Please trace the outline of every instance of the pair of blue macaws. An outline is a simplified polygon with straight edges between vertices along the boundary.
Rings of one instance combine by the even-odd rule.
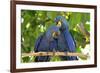
[[[53,25],[50,27],[49,28],[46,32],[39,36],[35,43],[35,50],[33,51],[38,52],[76,52],[75,46],[75,42],[72,36],[69,31],[68,27],[68,23],[66,19],[62,16],[57,16],[55,19],[56,25]],[[50,61],[50,58],[52,57],[48,56],[37,56],[39,57],[35,57],[35,62],[46,62]],[[61,60],[77,60],[77,57],[75,56],[60,56]]]

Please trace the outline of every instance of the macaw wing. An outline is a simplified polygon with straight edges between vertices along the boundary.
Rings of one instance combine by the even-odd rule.
[[[58,46],[57,51],[65,52],[68,51],[68,45],[67,45],[63,34],[62,32],[58,38]]]
[[[43,35],[42,35],[40,36],[39,36],[35,43],[34,51],[37,52],[38,50],[38,48],[43,37]]]
[[[67,29],[63,32],[66,42],[66,43],[68,46],[69,52],[75,52],[76,51],[75,48],[75,42],[72,36],[68,30]]]
[[[41,51],[49,51],[49,44],[48,40],[45,35],[44,33],[43,35],[38,38],[35,44],[35,49],[37,50],[34,50],[38,52]]]
[[[35,43],[35,50],[33,51],[38,52],[45,52],[49,51],[49,43],[47,41],[45,34],[44,34],[40,36],[39,36]],[[39,56],[35,57],[35,60],[33,61],[38,62],[43,62],[50,61],[50,57],[48,56]]]
[[[69,35],[69,37],[66,35],[67,36],[66,38],[64,34],[63,36],[64,33],[65,32],[61,33],[60,37],[58,39],[58,46],[57,51],[66,52],[77,52],[75,51],[75,47],[74,43],[72,44],[72,42],[70,42],[72,41],[72,37],[70,37],[72,35],[67,34]],[[73,56],[60,56],[62,60],[77,60],[77,57]],[[69,40],[71,39],[71,41]],[[71,43],[72,45],[71,47]],[[67,42],[66,43],[66,41],[67,41]]]

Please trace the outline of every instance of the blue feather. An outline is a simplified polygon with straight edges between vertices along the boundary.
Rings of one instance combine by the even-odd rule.
[[[35,43],[35,52],[42,52],[40,51],[45,52],[52,52],[56,51],[63,52],[76,52],[76,50],[75,41],[74,41],[72,36],[69,31],[68,26],[68,22],[65,18],[61,16],[57,16],[55,19],[55,22],[61,21],[62,23],[61,27],[60,28],[56,26],[52,26],[48,28],[48,29],[44,34],[39,36]],[[36,57],[35,60],[37,62],[43,62],[50,61],[50,58],[52,57],[48,56],[38,56],[40,57]],[[77,60],[77,57],[73,56],[66,56],[68,57],[64,56],[60,56],[61,59],[64,60]],[[55,39],[52,35],[52,32],[58,32],[59,33],[60,32],[59,36],[56,38]]]
[[[38,52],[48,52],[52,51],[53,52],[56,47],[57,49],[57,40],[52,36],[52,32],[59,32],[59,28],[55,26],[51,26],[51,28],[50,26],[46,32],[44,32],[46,33],[40,36],[39,37],[36,41],[35,44],[35,50],[33,51]],[[35,58],[35,62],[45,62],[50,60],[50,56],[40,56]]]
[[[65,40],[66,48],[64,48],[64,53],[65,51],[70,52],[76,52],[75,41],[74,41],[72,36],[69,31],[68,26],[68,22],[65,18],[61,16],[57,16],[55,19],[56,24],[59,20],[60,21],[62,25],[61,25],[60,29],[59,27],[61,34],[62,32],[63,37]],[[73,60],[77,60],[77,57],[73,56],[69,57],[71,56],[67,57],[62,57],[62,59]],[[67,51],[66,49],[67,47]]]

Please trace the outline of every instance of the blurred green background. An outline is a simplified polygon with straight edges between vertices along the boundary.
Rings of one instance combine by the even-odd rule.
[[[54,21],[55,17],[59,15],[64,16],[69,23],[69,30],[71,34],[72,34],[74,39],[75,39],[77,52],[85,52],[81,50],[83,49],[87,46],[85,45],[89,45],[90,43],[90,13],[84,13],[80,12],[82,13],[76,12],[61,12],[51,11],[47,11],[31,10],[21,10],[21,53],[29,53],[33,51],[34,51],[34,46],[35,42],[39,35],[47,30],[49,26],[53,25],[55,23]],[[21,62],[25,63],[34,62],[34,58],[35,58],[34,56],[24,57],[21,56]],[[52,57],[51,61],[61,61],[60,58],[55,56],[56,57]],[[81,58],[79,58],[83,60],[85,59]]]

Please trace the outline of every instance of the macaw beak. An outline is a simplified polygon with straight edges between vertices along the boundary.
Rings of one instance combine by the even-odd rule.
[[[61,23],[62,25],[61,21],[58,21],[57,24],[58,27],[61,27]]]
[[[60,32],[53,32],[52,36],[56,38],[60,35]]]

